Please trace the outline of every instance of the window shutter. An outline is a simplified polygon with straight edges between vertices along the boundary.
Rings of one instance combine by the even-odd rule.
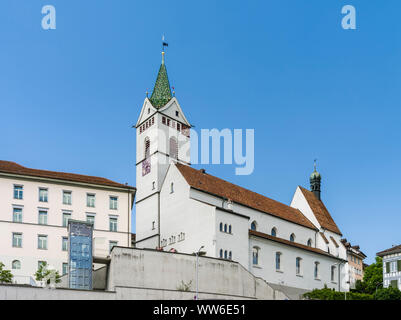
[[[401,271],[401,260],[398,260],[397,263],[397,270],[400,271]]]
[[[390,262],[386,262],[386,273],[390,273]]]

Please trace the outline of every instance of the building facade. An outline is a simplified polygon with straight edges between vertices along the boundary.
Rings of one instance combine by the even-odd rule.
[[[315,169],[310,178],[311,191],[297,186],[291,205],[287,205],[228,182],[211,175],[204,170],[196,170],[190,166],[189,124],[177,99],[171,93],[163,55],[162,62],[151,98],[145,98],[136,127],[137,143],[137,184],[138,190],[136,206],[136,247],[141,248],[160,248],[166,251],[176,250],[183,253],[195,253],[202,249],[208,256],[221,259],[237,261],[253,274],[271,283],[306,289],[321,288],[325,286],[338,290],[349,290],[346,278],[348,268],[346,249],[341,241],[342,234],[320,198],[321,175]]]
[[[401,290],[401,245],[393,246],[393,247],[377,253],[377,256],[382,257],[383,261],[383,288],[387,288],[391,286],[397,288]]]
[[[13,273],[15,282],[22,283],[35,284],[34,275],[41,263],[45,262],[57,269],[61,275],[67,273],[68,267],[68,233],[67,228],[69,219],[87,221],[94,224],[94,238],[109,247],[116,245],[131,246],[131,215],[132,205],[135,194],[135,188],[102,178],[32,169],[24,167],[12,162],[0,161],[0,241],[1,245],[0,260]]]
[[[358,280],[362,281],[364,276],[364,265],[365,265],[363,261],[367,256],[361,251],[359,246],[357,245],[352,246],[346,239],[341,239],[341,241],[345,247],[347,251],[348,268],[349,280],[350,288],[355,289],[355,285]]]

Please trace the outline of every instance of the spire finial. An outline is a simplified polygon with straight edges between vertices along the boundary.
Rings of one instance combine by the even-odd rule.
[[[148,99],[149,92],[147,88],[146,92],[146,96]]]
[[[317,167],[317,159],[314,159],[314,170],[316,173],[317,169],[316,171]]]
[[[165,37],[163,34],[162,39],[162,64],[164,64],[165,46],[166,47],[168,47],[168,43],[166,42],[165,41]]]
[[[173,86],[172,88],[173,92],[171,93],[173,93],[173,97],[175,97],[175,87]]]

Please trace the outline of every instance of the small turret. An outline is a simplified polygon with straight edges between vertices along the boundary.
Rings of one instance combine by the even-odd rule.
[[[314,162],[314,170],[310,177],[310,188],[313,193],[314,193],[318,200],[321,200],[321,176],[319,172],[317,172],[316,167],[316,159]]]

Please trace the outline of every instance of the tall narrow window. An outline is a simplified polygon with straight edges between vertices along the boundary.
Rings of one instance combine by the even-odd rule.
[[[253,265],[258,265],[259,263],[259,248],[257,247],[253,247],[252,254],[252,261]]]
[[[39,188],[39,201],[42,202],[48,202],[48,189],[44,188]]]
[[[63,213],[62,219],[63,218],[62,222],[62,226],[65,227],[69,226],[68,225],[69,218],[70,220],[71,218],[71,214],[69,213]]]
[[[145,159],[148,159],[150,156],[150,141],[149,137],[145,137],[144,143],[145,153]]]
[[[113,210],[117,210],[118,208],[118,198],[114,196],[110,196],[110,209]]]
[[[38,214],[38,224],[43,225],[47,225],[47,222],[48,212],[44,210],[40,210]]]
[[[23,223],[22,222],[22,209],[20,208],[13,208],[13,222]]]
[[[12,269],[16,270],[21,269],[21,262],[19,260],[15,260],[13,261],[12,262]]]
[[[38,235],[38,249],[48,250],[47,249],[47,236],[45,235]]]
[[[232,227],[233,226],[229,225],[229,230],[228,231],[231,235],[232,231]]]
[[[227,259],[227,250],[225,250],[224,253],[224,259]]]
[[[315,279],[318,279],[319,277],[319,262],[315,262],[314,265],[314,275]]]
[[[87,194],[87,207],[95,207],[95,194]]]
[[[224,227],[224,232],[227,233],[227,224],[225,224]]]
[[[17,248],[21,248],[22,246],[22,233],[13,233],[12,236],[12,246]]]
[[[68,237],[62,237],[62,251],[68,251]]]
[[[280,252],[276,252],[276,270],[281,270],[281,254]]]
[[[331,266],[331,281],[334,282],[335,280],[335,274],[336,268],[335,266]]]
[[[72,203],[72,192],[70,191],[63,191],[63,204],[66,205],[71,205]]]
[[[116,232],[117,232],[117,225],[118,221],[117,217],[109,217],[109,231]]]
[[[92,223],[94,226],[95,222],[95,215],[93,214],[87,214],[86,216],[86,220],[88,223]]]
[[[220,223],[220,228],[219,228],[222,233],[223,231],[223,223]]]
[[[229,253],[228,259],[231,260],[232,260],[232,253],[230,250]]]
[[[174,193],[174,184],[175,183],[171,182],[170,189],[170,193]]]
[[[293,242],[295,241],[295,236],[296,235],[292,234],[290,236],[290,241]]]
[[[310,239],[308,239],[307,244],[309,247],[312,247],[312,240]]]
[[[302,258],[298,257],[296,259],[296,274],[299,275],[301,274],[301,259]]]
[[[17,199],[22,200],[23,198],[23,186],[19,185],[14,185],[14,199]]]
[[[256,231],[257,229],[257,225],[256,221],[253,221],[251,224],[251,230]]]
[[[223,251],[224,250],[220,249],[220,255],[219,253],[220,258],[223,258]]]
[[[175,137],[170,137],[170,157],[174,159],[177,159],[178,157],[178,145],[177,141]]]
[[[62,266],[62,275],[64,275],[68,274],[68,263],[63,263]]]
[[[277,230],[274,226],[271,231],[271,235],[275,237],[276,237],[277,233]]]
[[[113,247],[118,245],[118,242],[116,241],[109,241],[109,253],[111,253],[111,252],[113,248]]]

